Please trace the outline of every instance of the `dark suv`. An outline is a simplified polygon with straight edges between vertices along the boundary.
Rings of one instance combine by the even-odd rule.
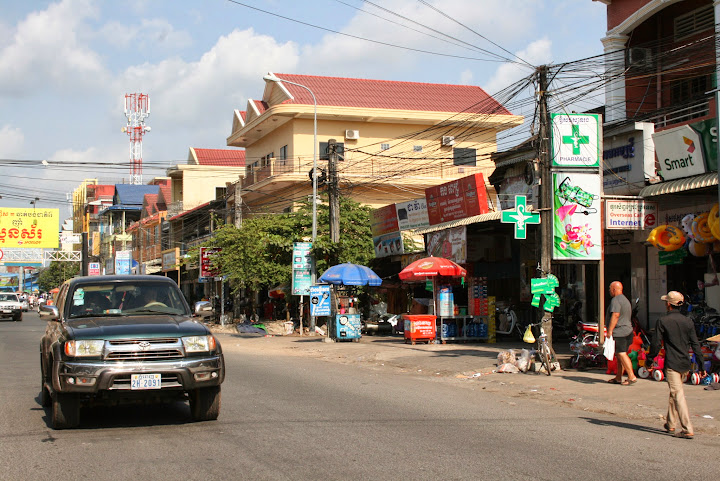
[[[70,428],[79,425],[81,405],[129,402],[157,402],[172,399],[189,399],[193,420],[216,420],[220,411],[221,387],[225,373],[224,360],[220,344],[205,325],[199,322],[199,316],[210,313],[211,307],[206,303],[197,303],[194,316],[175,282],[161,276],[94,276],[75,278],[64,283],[57,296],[56,305],[41,307],[40,315],[49,321],[40,345],[41,359],[41,400],[44,407],[52,407],[52,428],[57,429]]]

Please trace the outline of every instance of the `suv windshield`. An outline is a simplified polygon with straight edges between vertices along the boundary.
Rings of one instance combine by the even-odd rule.
[[[0,293],[0,301],[11,301],[18,302],[18,298],[17,295],[13,294]]]
[[[147,314],[187,315],[188,311],[179,290],[169,283],[123,281],[114,283],[102,282],[95,284],[82,284],[77,286],[69,298],[70,302],[69,318]]]

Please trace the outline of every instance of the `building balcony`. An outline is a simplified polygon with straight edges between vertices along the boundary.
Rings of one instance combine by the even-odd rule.
[[[167,205],[167,216],[168,218],[174,216],[183,212],[183,201],[177,201],[171,203]]]
[[[677,124],[685,123],[691,120],[706,117],[710,115],[710,100],[702,100],[685,107],[663,111],[647,120],[655,124],[656,129],[663,128]]]
[[[433,185],[439,180],[451,181],[456,178],[487,171],[487,167],[452,165],[452,161],[420,158],[416,160],[411,159],[372,158],[360,161],[351,160],[338,162],[338,174],[344,179],[354,179],[358,180],[383,178],[394,184],[405,183],[410,185],[428,182]],[[266,165],[258,167],[248,167],[245,176],[241,180],[241,186],[244,190],[254,185],[254,190],[261,188],[266,184],[278,185],[302,182],[310,182],[309,174],[313,166],[312,160],[269,159]],[[327,160],[318,160],[317,165],[319,169],[327,170]],[[443,157],[452,157],[452,150]]]

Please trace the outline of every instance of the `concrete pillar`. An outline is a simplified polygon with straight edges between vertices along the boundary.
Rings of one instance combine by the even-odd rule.
[[[604,121],[608,123],[624,120],[626,115],[625,76],[624,77],[625,63],[625,49],[629,36],[622,34],[613,34],[602,39],[605,56],[605,74],[607,81],[605,88],[605,102],[606,108]]]

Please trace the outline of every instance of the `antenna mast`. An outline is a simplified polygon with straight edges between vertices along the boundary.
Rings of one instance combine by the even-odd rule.
[[[152,129],[145,125],[145,119],[149,116],[150,112],[149,95],[140,93],[125,94],[124,108],[124,112],[127,119],[127,125],[121,130],[130,136],[130,184],[142,184],[142,141],[143,135]]]

